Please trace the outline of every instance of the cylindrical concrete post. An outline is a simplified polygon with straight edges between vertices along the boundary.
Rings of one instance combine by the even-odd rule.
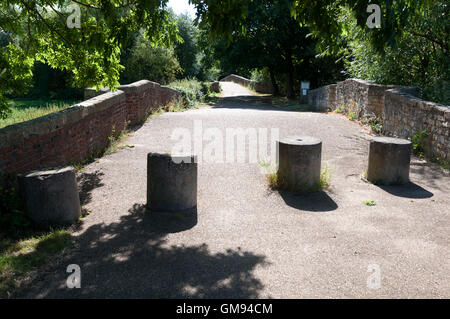
[[[147,206],[151,211],[162,212],[173,212],[190,210],[197,206],[197,156],[172,156],[168,154],[149,153],[147,163]]]
[[[44,226],[51,225],[64,225],[72,223],[78,220],[81,214],[80,202],[74,167],[65,167],[38,171],[33,171],[19,175],[19,184],[25,203],[25,207],[28,215],[36,224]]]
[[[411,155],[411,143],[409,140],[385,137],[374,137],[370,142],[368,165],[366,176],[367,180],[375,184],[385,185],[402,184],[409,182],[410,157]]]
[[[322,142],[320,139],[307,136],[293,136],[277,141],[279,159],[278,178],[279,188],[293,191],[304,192],[313,191],[318,189],[320,185],[321,162]]]

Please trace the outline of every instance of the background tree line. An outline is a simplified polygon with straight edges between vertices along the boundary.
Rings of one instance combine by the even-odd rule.
[[[66,8],[72,1],[50,0],[0,0],[0,116],[5,117],[8,113],[8,98],[20,96],[54,98],[74,98],[81,96],[82,88],[87,86],[110,87],[135,81],[143,78],[166,84],[178,79],[189,78],[205,81],[212,81],[233,72],[263,82],[271,83],[277,93],[294,99],[299,93],[299,81],[309,80],[314,88],[350,77],[357,77],[382,83],[418,86],[426,99],[449,104],[449,4],[447,0],[380,0],[382,28],[369,29],[366,25],[368,0],[314,1],[281,0],[190,0],[198,10],[195,20],[186,15],[176,16],[167,6],[167,0],[110,0],[75,1],[81,8],[81,28],[70,29],[65,25],[70,13]]]

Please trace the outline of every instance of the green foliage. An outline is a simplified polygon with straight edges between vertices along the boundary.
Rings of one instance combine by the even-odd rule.
[[[192,79],[186,79],[175,81],[169,84],[169,87],[173,88],[181,92],[181,94],[185,102],[188,107],[193,107],[197,104],[205,101],[206,97],[210,94],[209,85],[208,83],[202,82]]]
[[[397,37],[395,47],[388,46],[381,49],[373,44],[371,36],[357,26],[357,21],[349,11],[342,11],[342,18],[345,22],[347,30],[348,50],[346,60],[347,70],[351,76],[374,81],[381,84],[392,84],[412,86],[417,86],[421,89],[422,97],[425,99],[445,104],[450,104],[450,74],[449,69],[450,65],[449,46],[450,19],[448,15],[449,9],[445,1],[436,1],[426,7],[426,10],[416,12],[409,17],[409,23]]]
[[[250,79],[258,83],[269,84],[271,83],[270,76],[269,72],[267,67],[260,69],[253,69],[251,72],[251,74]]]
[[[9,101],[9,116],[4,119],[0,119],[0,128],[10,125],[27,121],[52,113],[65,109],[79,102],[78,100],[40,100],[18,99],[13,100]]]
[[[25,97],[35,99],[75,99],[82,100],[83,96],[83,89],[73,87],[73,78],[70,72],[66,70],[62,71],[51,67],[41,62],[35,62],[32,70],[33,74],[33,79],[30,87]]]
[[[425,155],[425,148],[426,142],[428,138],[430,135],[430,133],[424,130],[423,131],[419,131],[414,134],[411,140],[412,144],[412,150],[414,154],[420,157],[424,157]]]
[[[307,188],[297,185],[291,185],[281,178],[277,171],[278,171],[278,166],[274,165],[269,162],[259,159],[258,163],[265,171],[265,175],[270,189],[275,190],[284,190],[297,192],[302,193],[306,193],[319,191],[330,187],[331,173],[328,166],[321,170],[320,176],[320,180],[317,184]]]
[[[215,58],[220,61],[220,66],[224,74],[234,73],[247,77],[252,77],[264,83],[270,83],[274,89],[274,95],[283,94],[293,99],[299,91],[300,80],[310,80],[312,87],[343,79],[339,72],[343,62],[336,62],[336,57],[316,57],[316,41],[308,36],[311,30],[305,25],[300,25],[291,15],[292,0],[273,0],[271,1],[244,1],[246,13],[234,27],[232,39],[225,34],[211,41]],[[201,18],[216,19],[223,19],[224,13],[217,17],[210,7],[207,12]],[[214,35],[214,21],[209,24],[202,20],[201,25]],[[233,25],[228,23],[229,17],[227,17],[227,28]],[[209,5],[212,1],[205,1]]]
[[[175,44],[175,53],[178,60],[182,69],[181,77],[186,78],[193,78],[198,76],[201,67],[199,63],[200,53],[197,41],[198,35],[198,30],[189,16],[189,15],[182,14],[177,17],[177,24],[179,32],[179,35],[182,40]]]
[[[66,247],[71,245],[71,235],[68,230],[62,229],[56,229],[48,232],[40,233],[16,240],[8,239],[0,239],[0,298],[7,298],[9,293],[15,288],[17,279],[22,275],[39,266],[46,262],[50,256],[60,251]]]
[[[340,113],[338,114],[343,113],[344,113],[345,109],[345,107],[346,106],[342,105],[338,107],[332,112],[336,113]]]
[[[364,201],[364,204],[368,206],[376,206],[376,205],[375,201],[371,200],[369,201]]]
[[[349,120],[354,121],[356,118],[356,114],[353,112],[351,112],[348,114]]]
[[[382,130],[382,120],[379,118],[375,116],[371,117],[368,118],[368,119],[364,121],[364,125],[365,124],[369,125],[373,133],[377,134],[381,134]]]
[[[120,48],[126,44],[132,34],[144,27],[146,36],[152,44],[171,43],[176,37],[177,28],[166,9],[167,0],[130,0],[125,3],[121,0],[102,1],[104,0],[77,1],[77,5],[81,8],[81,28],[67,28],[67,19],[73,12],[68,10],[66,1],[55,0],[31,2],[25,1],[8,0],[0,3],[0,28],[8,37],[9,45],[1,47],[0,56],[0,116],[6,116],[8,108],[3,94],[14,93],[25,90],[32,77],[32,68],[35,61],[40,61],[55,69],[71,71],[74,82],[81,87],[85,86],[106,87],[113,88],[119,84],[119,71],[123,68],[120,64]]]
[[[169,83],[175,80],[177,76],[182,71],[178,62],[175,56],[173,48],[161,47],[156,47],[146,38],[141,33],[136,39],[134,44],[130,49],[127,59],[124,61],[125,69],[122,73],[121,78],[124,83],[131,83],[140,80],[145,79],[163,84]]]

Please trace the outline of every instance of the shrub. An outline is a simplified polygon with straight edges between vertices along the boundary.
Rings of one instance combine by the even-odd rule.
[[[356,116],[354,112],[350,112],[349,115],[349,119],[352,121],[356,119]]]
[[[209,83],[202,82],[192,79],[184,79],[182,80],[175,81],[169,84],[169,88],[170,87],[179,91],[180,91],[183,98],[185,102],[188,107],[193,107],[197,104],[205,101],[205,99],[210,93],[209,87]]]
[[[268,71],[267,68],[262,68],[264,69],[255,69],[251,71],[251,80],[256,82],[258,83],[267,84],[271,84],[270,76]]]
[[[426,140],[430,135],[430,133],[424,130],[425,131],[420,131],[416,132],[412,138],[412,150],[414,154],[420,157],[424,157]]]
[[[343,105],[340,106],[334,110],[334,113],[344,113],[345,106]]]
[[[129,83],[145,79],[163,84],[167,84],[175,80],[177,75],[181,74],[182,70],[178,61],[176,58],[173,48],[157,47],[152,46],[151,42],[145,38],[141,33],[137,38],[134,44],[127,53],[123,63],[125,68],[121,74],[121,82],[125,83]]]
[[[380,134],[382,130],[382,121],[380,118],[374,117],[372,117],[368,119],[367,124],[370,126],[373,133]]]

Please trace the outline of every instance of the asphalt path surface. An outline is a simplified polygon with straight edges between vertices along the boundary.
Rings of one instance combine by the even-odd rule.
[[[178,113],[167,113],[151,118],[130,137],[123,141],[124,148],[87,166],[78,176],[83,207],[92,213],[85,217],[75,231],[74,247],[67,249],[25,280],[12,297],[24,298],[450,298],[449,259],[449,239],[450,175],[438,166],[413,158],[411,165],[411,183],[405,186],[379,187],[361,180],[367,161],[369,133],[367,129],[339,114],[289,111],[285,108],[270,105],[267,100],[236,84],[222,83],[223,91],[221,100],[209,106]],[[270,191],[261,165],[247,158],[244,163],[200,161],[198,177],[198,208],[188,214],[158,215],[146,211],[146,160],[148,152],[171,152],[178,141],[170,139],[175,129],[193,132],[200,122],[203,132],[220,132],[225,138],[227,128],[278,129],[280,138],[291,136],[315,136],[323,140],[322,167],[329,167],[331,186],[327,190],[307,195],[298,195]],[[76,263],[81,269],[81,289],[68,289],[66,267]],[[374,201],[377,206],[366,206],[364,201]],[[203,154],[208,143],[203,141]]]

